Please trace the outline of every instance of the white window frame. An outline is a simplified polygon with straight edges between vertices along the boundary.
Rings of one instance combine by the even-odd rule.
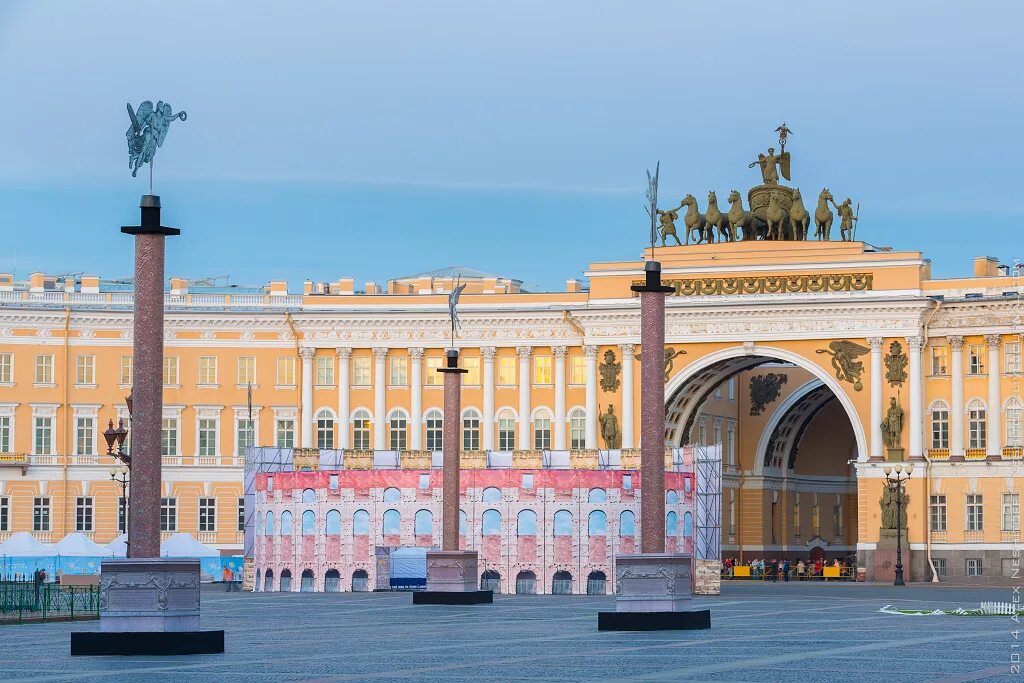
[[[982,494],[974,493],[970,493],[965,495],[965,530],[969,532],[984,532],[984,500]]]
[[[968,403],[966,410],[967,420],[968,448],[975,449],[982,449],[987,447],[987,408],[984,402],[979,399],[974,399]]]
[[[502,387],[510,387],[515,386],[516,382],[518,359],[513,356],[497,356],[497,386]]]
[[[967,374],[970,376],[982,376],[986,374],[988,369],[986,366],[987,360],[987,347],[983,344],[969,344],[967,347]]]
[[[1001,530],[1009,532],[1019,532],[1021,529],[1021,517],[1020,494],[1014,492],[1002,493],[1002,503]]]
[[[333,388],[335,385],[335,355],[317,355],[315,358],[315,386],[323,388]]]
[[[354,410],[350,418],[351,440],[353,450],[368,450],[372,448],[373,418],[372,412],[365,408],[360,407]]]
[[[199,357],[198,362],[198,370],[197,387],[204,388],[214,388],[219,386],[218,379],[218,357],[215,355],[204,355]],[[210,375],[212,369],[212,378]]]
[[[1003,410],[1004,416],[1004,445],[1007,447],[1019,447],[1024,446],[1024,403],[1017,396],[1011,396],[1004,404]]]
[[[367,356],[352,356],[352,386],[355,388],[367,388],[372,386],[373,373],[372,366],[372,358]]]
[[[197,528],[200,533],[214,533],[218,530],[216,520],[217,514],[216,498],[212,496],[202,496],[198,498],[197,507]],[[207,517],[204,521],[204,515]]]
[[[578,407],[574,407],[569,413],[568,417],[569,427],[569,446],[571,450],[580,450],[586,448],[586,413],[584,408]]]
[[[232,452],[235,458],[244,458],[244,452],[240,452],[242,445],[242,439],[240,439],[242,423],[248,421],[249,417],[249,410],[248,406],[236,406],[233,407],[234,414],[233,429],[234,438],[232,446]],[[258,444],[260,406],[252,405],[252,428],[251,437],[254,445]]]
[[[1022,341],[1008,341],[1004,343],[1004,359],[1003,372],[1006,374],[1016,374],[1022,372]]]
[[[195,444],[194,457],[199,458],[219,458],[221,454],[220,450],[221,434],[221,414],[223,406],[195,406],[195,420],[194,424]],[[213,421],[213,434],[214,440],[212,453],[207,449],[205,453],[202,448],[201,425],[205,422]]]
[[[277,356],[275,363],[275,388],[292,388],[296,386],[296,368],[295,357],[290,355]]]
[[[75,383],[76,388],[92,388],[96,386],[96,356],[93,354],[76,354]]]
[[[36,354],[34,367],[33,384],[40,387],[50,387],[55,386],[54,375],[54,354]]]
[[[498,427],[495,431],[498,441],[498,451],[508,451],[515,450],[516,446],[516,433],[517,421],[515,412],[509,407],[499,409],[495,416],[495,421]]]
[[[335,434],[338,425],[338,421],[334,413],[331,409],[325,407],[316,412],[314,419],[314,425],[317,448],[322,449],[335,449],[337,442]],[[321,422],[328,422],[329,426],[321,426]]]
[[[0,386],[14,386],[14,354],[11,352],[0,352]]]
[[[238,356],[236,364],[236,387],[240,388],[244,388],[251,384],[256,385],[256,370],[257,362],[255,356]]]
[[[15,443],[16,409],[17,404],[0,404],[0,453],[4,453],[13,452]]]
[[[472,407],[464,410],[462,414],[461,422],[462,450],[471,451],[477,451],[481,450],[481,433],[482,419],[479,411]]]
[[[90,533],[95,530],[95,507],[93,497],[86,495],[81,496],[77,496],[75,502],[75,528],[76,532]]]
[[[943,401],[939,400],[932,403],[929,408],[930,442],[932,449],[945,449],[949,448],[950,438],[950,413],[949,406]]]
[[[426,450],[435,451],[441,451],[443,446],[444,430],[442,411],[437,408],[430,408],[424,414],[423,421],[425,432],[425,438],[424,442]]]
[[[180,386],[180,373],[179,375],[180,366],[179,357],[175,355],[164,355],[162,362],[162,379],[164,387],[176,388]]]
[[[481,359],[477,356],[463,356],[461,360],[463,369],[468,371],[463,377],[463,386],[479,386],[481,382]]]

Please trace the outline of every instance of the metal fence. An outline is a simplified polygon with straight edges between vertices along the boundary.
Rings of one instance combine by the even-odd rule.
[[[54,583],[35,584],[27,581],[0,581],[0,623],[32,623],[50,621],[69,621],[93,619],[99,619],[100,594],[98,586],[64,586]]]

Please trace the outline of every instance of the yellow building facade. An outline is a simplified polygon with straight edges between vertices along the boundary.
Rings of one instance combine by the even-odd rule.
[[[891,535],[882,530],[884,469],[894,458],[913,462],[906,528],[912,578],[1006,576],[1020,532],[1022,375],[1022,273],[976,258],[971,277],[935,280],[921,252],[898,252],[857,242],[739,242],[656,249],[669,294],[666,324],[666,445],[721,443],[725,468],[722,519],[723,555],[745,559],[808,556],[853,557],[869,579],[891,577]],[[163,429],[164,531],[186,531],[223,550],[239,550],[243,540],[242,472],[248,445],[353,450],[439,450],[443,402],[439,369],[449,338],[447,299],[457,277],[468,285],[460,304],[463,329],[457,341],[464,367],[462,447],[466,452],[627,449],[639,447],[639,305],[629,286],[642,278],[642,258],[593,264],[560,292],[525,292],[519,281],[458,268],[356,286],[351,279],[305,284],[300,295],[280,281],[256,288],[216,287],[172,277],[167,290]],[[63,280],[37,272],[24,282],[0,274],[0,540],[19,530],[50,543],[77,529],[104,543],[115,537],[123,513],[102,434],[110,420],[128,419],[125,398],[131,390],[131,288],[88,276]],[[883,424],[893,404],[903,413],[897,443],[887,447]],[[620,443],[608,443],[600,415],[612,411]]]

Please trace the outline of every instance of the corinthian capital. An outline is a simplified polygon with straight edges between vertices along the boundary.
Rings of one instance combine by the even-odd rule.
[[[419,363],[422,359],[424,353],[424,349],[419,347],[408,348],[408,351],[410,358],[413,363]]]
[[[555,346],[551,348],[554,356],[557,361],[564,361],[566,357],[568,348],[565,346]]]
[[[588,360],[596,360],[599,351],[599,347],[595,345],[587,345],[583,347],[583,349],[585,355]]]
[[[984,337],[985,341],[989,348],[998,348],[1002,342],[1001,335],[997,334],[991,334]]]
[[[376,361],[384,361],[388,354],[389,349],[385,347],[376,347],[371,350]]]
[[[485,346],[480,348],[481,355],[485,363],[486,362],[493,362],[495,356],[497,351],[496,347],[490,346]]]
[[[961,335],[951,335],[946,338],[950,347],[954,351],[961,351],[963,346],[964,341],[964,337]]]
[[[521,360],[529,360],[532,354],[532,347],[526,346],[517,347],[517,352]]]
[[[351,356],[352,349],[348,347],[337,347],[336,350],[337,358],[338,356],[340,362],[348,362]]]
[[[884,339],[880,337],[872,337],[867,339],[871,351],[881,351],[884,343]]]
[[[303,361],[311,361],[315,355],[316,349],[311,347],[303,347],[299,349],[299,354]]]

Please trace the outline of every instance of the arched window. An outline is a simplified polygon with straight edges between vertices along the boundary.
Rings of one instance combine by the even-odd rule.
[[[334,437],[335,422],[333,413],[328,409],[324,408],[318,412],[316,418],[317,440],[317,447],[321,449],[333,449],[335,445],[335,435]]]
[[[300,579],[300,592],[312,592],[314,589],[314,582],[315,580],[313,571],[310,569],[306,569],[302,571]]]
[[[499,411],[497,416],[498,430],[498,451],[510,451],[515,449],[515,433],[516,421],[514,413],[509,408],[504,408]]]
[[[1024,445],[1022,439],[1022,413],[1024,413],[1024,404],[1019,397],[1011,397],[1005,404],[1004,408],[1005,426],[1005,446],[1018,448]]]
[[[340,573],[335,569],[330,569],[325,572],[325,579],[324,588],[325,592],[338,592],[340,589]]]
[[[280,536],[288,536],[292,535],[292,515],[290,511],[284,511],[281,515],[281,525]]]
[[[619,536],[635,536],[635,516],[633,512],[629,510],[625,510],[620,514],[619,527]]]
[[[359,409],[354,412],[351,419],[352,429],[352,448],[356,450],[369,450],[371,446],[370,442],[371,426],[371,415],[366,409]]]
[[[272,569],[268,569],[265,574],[264,579],[263,592],[269,592],[273,591],[274,573]]]
[[[273,512],[267,511],[266,522],[264,533],[268,536],[272,536],[274,533],[274,524],[275,518]]]
[[[341,535],[341,515],[339,511],[332,509],[327,512],[326,517],[326,535]]]
[[[292,578],[291,573],[289,569],[284,569],[281,574],[279,590],[282,592],[291,592],[292,588]]]
[[[605,490],[600,488],[589,489],[587,502],[592,504],[605,503],[607,502],[607,494]]]
[[[459,514],[459,535],[466,535],[467,531],[468,523],[468,519],[467,515],[465,511],[460,509]]]
[[[301,531],[303,536],[311,535],[315,535],[315,513],[311,510],[307,510],[302,513],[301,521],[302,525]]]
[[[501,535],[501,515],[497,510],[489,509],[482,514],[482,534],[486,536],[489,535]]]
[[[949,448],[949,410],[947,404],[941,401],[937,401],[932,404],[930,411],[931,425],[931,448],[936,449],[945,449]]]
[[[552,584],[552,594],[572,594],[572,575],[567,571],[558,571],[553,575]]]
[[[426,430],[426,450],[435,451],[441,451],[443,438],[443,416],[440,410],[434,408],[427,411],[425,418]]]
[[[516,581],[516,593],[531,595],[536,594],[536,575],[530,571],[522,571],[517,574]]]
[[[570,448],[574,450],[585,449],[586,431],[586,418],[585,411],[581,408],[577,408],[572,410],[569,416],[570,428]]]
[[[539,450],[549,450],[551,447],[551,413],[546,408],[542,408],[535,411],[533,420],[534,436],[534,449]]]
[[[572,514],[566,510],[559,510],[554,515],[553,532],[555,536],[572,536],[573,532],[573,523]]]
[[[666,494],[666,504],[678,504],[678,493],[674,490],[669,490]]]
[[[687,538],[692,537],[693,533],[693,524],[692,515],[689,511],[685,511],[683,515],[683,536]]]
[[[401,502],[401,494],[399,488],[389,487],[384,490],[383,495],[383,502]]]
[[[369,535],[369,513],[365,510],[357,510],[353,515],[353,530],[352,532],[354,536],[364,536]]]
[[[419,535],[432,535],[432,513],[428,510],[423,509],[416,512],[414,518],[414,534]]]
[[[587,593],[589,595],[602,595],[606,594],[606,576],[603,572],[595,571],[588,574]]]
[[[316,503],[317,498],[316,493],[313,489],[304,489],[302,493],[301,498],[302,503],[307,504],[312,504]]]
[[[408,418],[405,412],[399,408],[391,412],[388,418],[389,448],[394,451],[403,451],[407,449]]]
[[[605,536],[607,532],[607,518],[606,513],[600,510],[593,510],[588,517],[588,534],[591,536]]]
[[[687,495],[691,492],[692,488],[691,478],[688,476],[684,476],[684,491]]]
[[[389,509],[383,515],[382,524],[383,534],[400,534],[400,529],[401,515],[397,510]]]
[[[368,575],[366,571],[362,569],[356,569],[352,575],[352,592],[365,592],[369,590],[368,581]]]
[[[480,414],[474,409],[470,408],[463,412],[462,421],[463,450],[472,451],[477,451],[481,450],[480,439]]]
[[[666,536],[676,536],[678,533],[678,524],[676,511],[669,511],[666,516]]]
[[[484,502],[500,502],[502,498],[501,490],[495,487],[488,487],[483,489],[481,500]]]
[[[537,515],[533,510],[525,509],[519,512],[517,519],[517,536],[536,536],[537,532]]]
[[[490,569],[483,572],[480,586],[481,590],[490,590],[497,593],[500,589],[500,573]]]
[[[986,434],[986,408],[984,403],[978,399],[974,399],[969,403],[967,408],[969,441],[968,447],[974,449],[981,449],[986,448],[987,441]]]

